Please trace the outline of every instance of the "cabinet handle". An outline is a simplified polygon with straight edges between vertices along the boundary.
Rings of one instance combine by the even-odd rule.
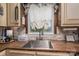
[[[18,18],[18,6],[16,6],[15,9],[15,19],[17,22]]]

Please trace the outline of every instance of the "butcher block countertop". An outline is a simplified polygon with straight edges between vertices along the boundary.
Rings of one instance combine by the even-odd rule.
[[[52,52],[50,51],[54,52],[52,51],[59,52],[68,52],[75,53],[79,53],[79,43],[68,42],[60,41],[51,41],[52,43],[53,48],[49,49],[36,49],[32,48],[34,49],[30,48],[23,48],[23,46],[29,42],[26,41],[17,41],[13,42],[4,44],[0,44],[0,52],[7,49],[12,49],[23,50],[27,50],[40,51],[48,51]]]

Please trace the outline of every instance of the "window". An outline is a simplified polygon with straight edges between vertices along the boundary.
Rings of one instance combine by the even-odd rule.
[[[39,32],[37,31],[43,31],[45,35],[46,34],[54,34],[54,7],[53,9],[54,5],[55,4],[50,4],[46,3],[48,4],[42,3],[38,3],[40,4],[31,4],[28,11],[28,33],[31,34],[35,34]]]

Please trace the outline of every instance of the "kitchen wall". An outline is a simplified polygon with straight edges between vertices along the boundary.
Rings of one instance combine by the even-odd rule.
[[[29,39],[33,39],[33,40],[36,39],[36,37],[38,37],[38,35],[35,34],[26,34],[26,30],[25,27],[22,26],[21,27],[12,27],[12,29],[14,30],[14,39],[18,39],[18,37],[20,35],[20,38],[21,38],[21,34],[22,36],[26,36],[25,38],[27,38],[28,35]],[[63,40],[63,34],[59,32],[59,30],[57,30],[57,34],[54,34],[54,35],[53,34],[48,34],[47,35],[45,34],[45,35],[43,35],[43,37],[44,39],[52,39],[52,40]],[[35,16],[37,15],[38,16],[37,19],[43,18],[42,19],[45,19],[45,17],[43,17],[44,14],[46,14],[46,19],[50,19],[51,18],[51,15],[48,14],[51,14],[51,9],[49,9],[49,7],[47,7],[48,9],[47,10],[49,10],[49,11],[47,11],[48,13],[46,14],[46,12],[45,13],[43,11],[46,11],[45,8],[41,8],[44,9],[43,11],[40,12],[43,13],[43,14],[38,15],[39,13],[36,12],[37,11],[37,9],[35,11],[36,12],[36,15]],[[53,23],[52,26],[53,26],[52,28],[54,28],[54,20],[53,20],[52,24]],[[33,17],[30,18],[33,20]],[[54,11],[54,9],[52,9]],[[55,16],[53,15],[53,17]],[[25,33],[26,35],[24,35]],[[24,39],[22,39],[23,41]],[[39,11],[39,8],[38,11]],[[1,31],[0,32],[1,33]],[[54,33],[54,31],[53,32]],[[35,7],[34,7],[35,8]],[[34,14],[33,14],[34,15]],[[53,18],[54,19],[54,18]],[[0,29],[1,30],[1,29]],[[53,29],[54,30],[54,29]]]
[[[31,39],[29,40],[34,40],[40,35],[34,34],[26,34],[26,30],[25,27],[21,27],[17,28],[19,27],[15,27],[13,28],[14,32],[14,37],[15,39],[22,40],[26,40]],[[64,40],[63,35],[62,33],[57,33],[59,34],[45,34],[44,33],[43,38],[46,39],[59,40]],[[20,36],[20,38],[18,39],[18,36]],[[22,36],[23,38],[24,39],[21,38]]]
[[[13,30],[14,31],[14,39],[24,40],[24,41],[28,39],[35,40],[37,36],[38,37],[39,35],[36,35],[36,34],[26,34],[26,30],[24,26],[21,26],[21,27],[12,27]],[[63,35],[61,32],[59,32],[56,34],[53,35],[53,34],[45,34],[43,36],[44,39],[52,39],[52,40],[64,40]],[[0,37],[2,35],[2,27],[0,27]],[[20,38],[17,37],[20,36]],[[23,37],[21,38],[21,37]],[[59,31],[59,30],[58,30]],[[22,39],[23,38],[23,39]]]

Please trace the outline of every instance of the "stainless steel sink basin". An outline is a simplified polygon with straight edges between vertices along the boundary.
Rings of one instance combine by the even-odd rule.
[[[44,49],[48,49],[52,48],[51,42],[48,40],[31,40],[33,41],[29,41],[25,46],[24,44],[23,48],[39,48]]]

